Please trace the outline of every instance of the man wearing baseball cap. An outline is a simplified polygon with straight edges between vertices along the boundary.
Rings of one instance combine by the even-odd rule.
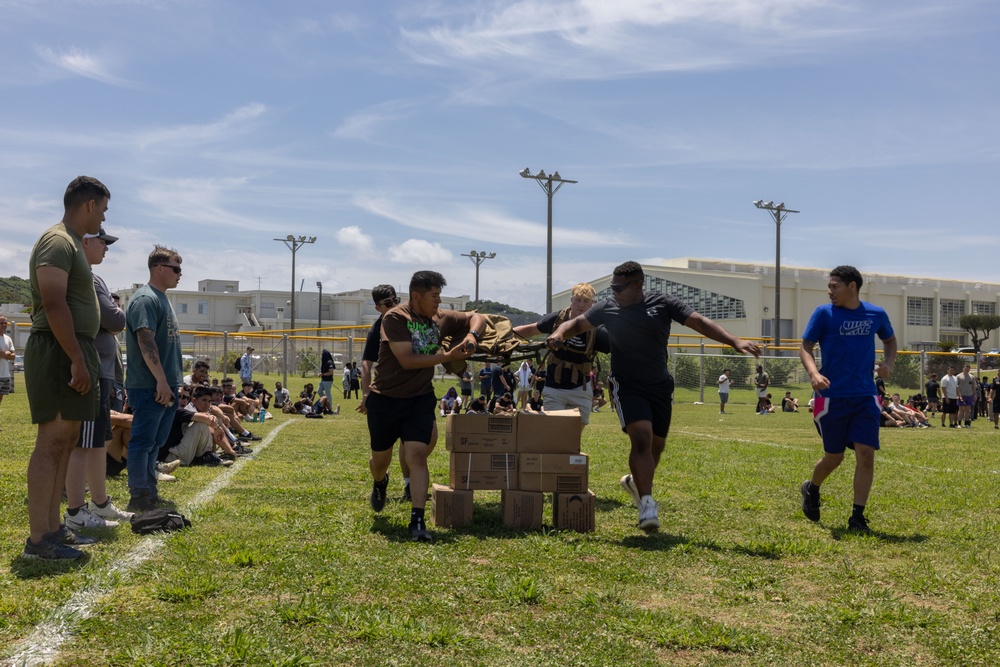
[[[245,354],[240,357],[239,373],[242,383],[252,383],[253,359],[252,354],[255,349],[251,346],[247,346]]]

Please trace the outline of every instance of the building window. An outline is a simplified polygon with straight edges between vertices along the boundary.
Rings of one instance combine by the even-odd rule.
[[[933,326],[933,298],[919,297],[907,297],[907,310],[906,321],[907,325],[922,326]]]
[[[960,328],[960,317],[965,314],[965,300],[941,299],[940,303],[941,315],[941,327],[956,328]]]
[[[177,304],[177,314],[187,314],[188,310],[188,306],[186,302],[182,302]]]
[[[209,303],[207,300],[200,300],[198,303],[198,315],[205,315],[208,313]]]
[[[972,301],[972,314],[981,315],[997,315],[996,302]]]
[[[956,348],[964,347],[967,346],[966,340],[966,336],[961,334],[948,334],[942,333],[939,339],[943,342],[950,343]]]
[[[674,282],[658,277],[646,275],[643,286],[644,291],[658,292],[676,297],[706,317],[715,320],[745,319],[747,317],[743,300],[727,296],[699,288]],[[607,299],[613,295],[610,287],[597,294],[597,300]],[[785,332],[785,320],[782,320],[782,332]]]

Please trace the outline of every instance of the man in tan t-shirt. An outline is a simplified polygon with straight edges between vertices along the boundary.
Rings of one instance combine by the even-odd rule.
[[[477,313],[440,310],[441,290],[447,283],[441,274],[431,271],[419,271],[412,276],[409,288],[410,300],[391,309],[383,316],[378,359],[378,370],[365,403],[371,442],[370,469],[374,480],[370,500],[373,511],[380,512],[384,506],[393,446],[401,438],[410,472],[412,508],[409,530],[415,541],[431,541],[424,518],[429,476],[427,466],[435,420],[436,399],[432,384],[434,368],[437,364],[466,359],[474,352],[486,325],[485,317]],[[448,336],[457,341],[450,351],[442,352],[441,341]]]

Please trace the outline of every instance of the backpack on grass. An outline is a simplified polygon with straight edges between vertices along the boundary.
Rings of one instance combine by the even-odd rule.
[[[150,511],[134,515],[130,520],[132,532],[141,535],[146,535],[161,532],[168,532],[181,530],[192,525],[190,520],[178,512],[165,509],[155,509]]]

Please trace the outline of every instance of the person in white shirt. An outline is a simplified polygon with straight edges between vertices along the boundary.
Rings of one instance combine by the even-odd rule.
[[[958,412],[959,408],[958,401],[958,380],[954,373],[954,367],[948,367],[946,375],[941,379],[940,386],[942,394],[942,400],[941,413],[942,427],[945,427],[945,415],[948,415],[949,427],[954,428],[958,427]]]
[[[718,389],[720,404],[720,414],[726,414],[725,410],[725,406],[728,401],[730,385],[731,385],[731,371],[727,367],[719,378],[718,383],[719,389]]]
[[[13,391],[13,362],[16,358],[14,344],[10,336],[6,332],[9,325],[8,319],[0,314],[0,404],[2,404],[3,397]]]

